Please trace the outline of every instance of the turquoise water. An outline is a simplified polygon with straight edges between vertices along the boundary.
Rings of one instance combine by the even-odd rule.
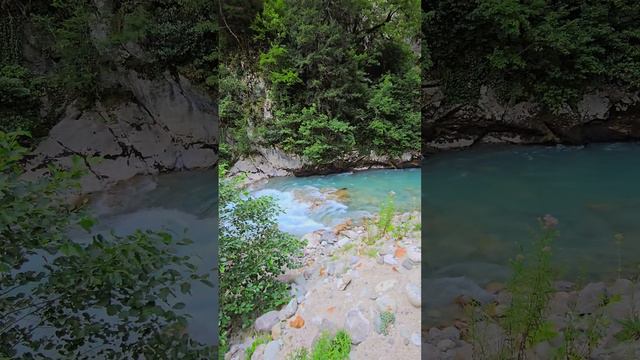
[[[188,238],[193,240],[193,244],[180,248],[179,252],[192,257],[200,272],[208,272],[215,276],[212,270],[217,268],[215,256],[217,252],[215,240],[218,225],[216,217],[217,205],[217,172],[213,170],[174,173],[157,176],[138,177],[125,182],[114,188],[97,195],[92,201],[90,211],[97,217],[98,225],[94,230],[103,234],[112,231],[121,236],[132,233],[137,229],[163,230],[173,234],[175,239]],[[187,330],[196,339],[204,343],[213,344],[217,330],[217,289],[208,287],[195,281],[192,285],[192,296],[179,295],[178,301],[184,302],[186,306],[183,311],[191,316]],[[218,281],[213,281],[216,286]]]
[[[428,158],[423,163],[425,183],[423,187],[423,239],[426,262],[423,266],[423,276],[430,278],[464,276],[482,285],[490,281],[503,280],[509,276],[508,261],[530,244],[538,229],[538,218],[548,213],[559,219],[558,236],[553,247],[553,253],[562,278],[570,280],[612,279],[618,276],[618,263],[622,263],[623,277],[639,273],[640,255],[640,144],[599,144],[582,147],[488,147],[470,151],[446,153]],[[614,240],[614,234],[623,234],[625,240],[618,246]]]
[[[419,168],[394,170],[388,169],[353,172],[320,176],[272,178],[258,190],[253,193],[257,196],[268,195],[274,197],[284,212],[279,219],[281,229],[297,235],[301,235],[319,229],[333,226],[350,218],[356,221],[366,216],[370,216],[377,213],[381,205],[390,192],[394,193],[394,200],[398,211],[419,210],[421,205],[420,196],[421,173]],[[342,189],[340,198],[330,194],[337,189]]]

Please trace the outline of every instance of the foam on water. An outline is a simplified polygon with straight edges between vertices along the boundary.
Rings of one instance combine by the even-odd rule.
[[[273,178],[269,180],[265,186],[258,190],[253,192],[253,196],[272,196],[284,212],[278,217],[279,225],[282,230],[299,236],[315,230],[329,228],[348,219],[358,220],[376,213],[389,192],[394,191],[396,207],[399,211],[419,210],[420,206],[420,169],[403,169],[401,170],[372,170],[357,172],[351,172],[321,176]],[[342,192],[340,196],[335,195],[336,190]]]
[[[320,222],[313,219],[312,216],[311,205],[297,200],[292,192],[273,189],[263,189],[253,193],[255,197],[268,196],[273,198],[281,209],[283,209],[283,213],[278,216],[278,222],[281,230],[297,235],[302,235],[320,229],[326,228],[326,226]]]

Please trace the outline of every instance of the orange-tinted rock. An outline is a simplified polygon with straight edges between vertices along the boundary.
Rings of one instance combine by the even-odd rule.
[[[294,328],[301,328],[304,326],[305,322],[303,318],[299,315],[296,315],[294,319],[289,322],[289,325]]]

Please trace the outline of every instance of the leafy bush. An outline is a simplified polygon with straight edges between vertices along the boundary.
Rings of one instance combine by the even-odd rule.
[[[313,346],[311,354],[310,355],[307,349],[300,349],[288,358],[291,360],[344,360],[349,359],[349,355],[351,350],[351,339],[348,333],[344,330],[340,330],[336,334],[334,338],[327,333],[322,333]]]
[[[484,83],[493,86],[506,101],[520,100],[532,97],[554,110],[566,102],[573,102],[588,89],[612,84],[636,87],[640,84],[640,53],[637,46],[640,35],[637,25],[640,20],[640,5],[634,0],[610,0],[587,2],[574,0],[549,2],[543,1],[488,0],[477,1],[455,0],[428,1],[423,29],[433,67],[429,71],[430,78],[441,79],[450,102],[468,101],[478,96],[479,86]]]
[[[174,299],[178,291],[188,295],[193,281],[202,281],[210,285],[207,275],[199,274],[189,257],[176,255],[176,246],[189,244],[188,240],[176,241],[168,234],[140,230],[125,237],[96,235],[86,240],[71,240],[67,234],[70,227],[77,225],[90,232],[94,221],[82,213],[69,210],[65,196],[78,186],[77,179],[82,173],[77,167],[69,172],[50,167],[50,178],[34,182],[21,181],[22,170],[20,164],[27,150],[19,145],[19,138],[25,134],[0,132],[0,246],[3,250],[0,256],[0,313],[3,320],[0,329],[0,358],[66,358],[83,359],[155,358],[160,353],[172,358],[210,357],[214,350],[193,340],[184,332],[188,316],[179,311],[185,306]]]
[[[285,303],[288,299],[288,286],[275,278],[287,268],[296,267],[304,242],[278,229],[277,215],[281,211],[271,197],[252,197],[240,187],[241,177],[229,178],[225,177],[226,170],[221,167],[219,178],[219,272],[220,290],[219,294],[221,343],[224,349],[224,340],[229,331],[249,325],[255,316]]]
[[[233,56],[225,59],[225,64],[255,75],[256,71],[267,83],[265,97],[273,102],[273,119],[257,117],[252,125],[263,138],[251,138],[252,143],[265,142],[303,156],[317,164],[328,164],[355,152],[368,155],[373,149],[378,155],[395,155],[420,148],[419,115],[419,96],[420,82],[418,60],[419,56],[412,46],[417,40],[419,29],[419,11],[417,2],[388,3],[353,1],[327,2],[315,0],[300,1],[284,0],[267,0],[251,26],[254,50],[239,53],[240,61]],[[245,131],[245,123],[231,125]],[[257,69],[248,64],[258,63]],[[251,102],[241,106],[250,107]]]

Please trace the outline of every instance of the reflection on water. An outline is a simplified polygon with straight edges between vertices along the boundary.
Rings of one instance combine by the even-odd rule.
[[[217,222],[216,212],[217,198],[217,172],[213,170],[176,173],[151,177],[139,177],[123,183],[117,187],[97,195],[92,201],[90,211],[97,217],[98,225],[94,231],[106,233],[112,231],[121,236],[133,233],[136,229],[149,230],[163,230],[173,234],[175,239],[188,238],[193,240],[193,244],[179,248],[182,255],[190,255],[198,266],[198,270],[204,272],[217,268],[216,254]],[[186,303],[185,311],[192,316],[188,330],[194,339],[207,344],[213,343],[217,329],[217,288],[210,288],[196,281],[192,286],[192,296],[180,296],[179,301]],[[84,236],[78,232],[75,236]]]

